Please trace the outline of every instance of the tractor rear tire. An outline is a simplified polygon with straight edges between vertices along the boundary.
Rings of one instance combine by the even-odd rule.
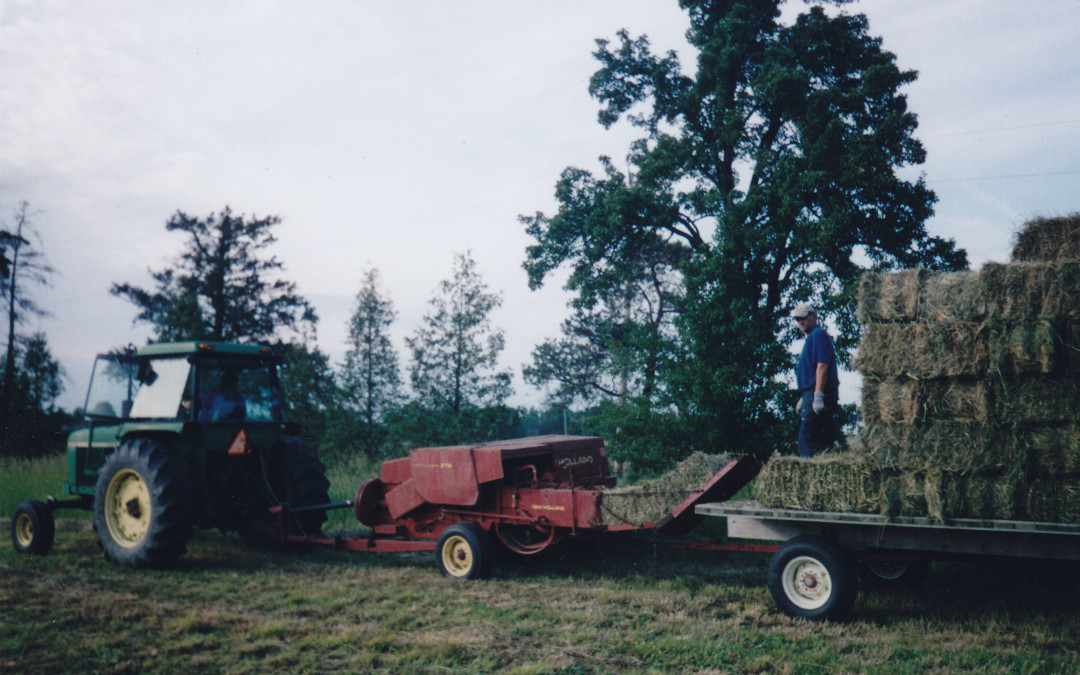
[[[446,528],[438,540],[436,550],[437,565],[441,573],[446,577],[471,580],[487,578],[490,574],[494,553],[494,546],[490,537],[481,527],[473,523],[458,523]]]
[[[245,505],[253,512],[264,511],[274,506],[282,505],[291,508],[329,504],[330,499],[325,467],[314,450],[296,437],[282,437],[270,450],[266,460],[266,477],[255,477],[261,486],[261,493],[254,499],[255,503]],[[243,539],[255,547],[264,548],[272,543],[270,532],[272,521],[269,516],[244,519],[237,524],[237,530]],[[305,536],[320,536],[328,514],[322,509],[288,515],[288,525],[291,534]]]
[[[20,553],[32,555],[45,555],[51,550],[55,535],[55,526],[52,511],[45,502],[35,499],[28,499],[20,504],[14,511],[11,522],[11,532],[13,547]]]
[[[116,451],[109,456],[99,472],[94,501],[94,525],[106,558],[119,565],[138,569],[170,567],[186,550],[187,542],[192,537],[194,516],[192,479],[185,463],[171,452],[167,445],[151,438],[123,442]]]

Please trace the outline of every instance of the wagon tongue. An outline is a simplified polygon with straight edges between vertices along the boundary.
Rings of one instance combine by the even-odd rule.
[[[742,454],[719,471],[696,492],[683,502],[670,513],[655,524],[653,530],[668,534],[685,534],[705,517],[695,513],[694,507],[700,503],[727,501],[757,475],[761,467],[760,463],[752,457]]]

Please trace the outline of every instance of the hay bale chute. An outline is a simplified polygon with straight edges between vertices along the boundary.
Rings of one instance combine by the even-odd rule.
[[[636,485],[608,489],[601,492],[597,498],[602,525],[656,523],[687,499],[701,489],[710,478],[732,461],[732,456],[725,454],[714,455],[696,452],[668,472],[655,479],[644,481]]]

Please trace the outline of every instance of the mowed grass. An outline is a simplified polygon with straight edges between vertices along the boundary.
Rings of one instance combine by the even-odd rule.
[[[492,580],[459,583],[439,576],[431,554],[353,554],[315,548],[270,552],[250,550],[236,536],[200,531],[175,570],[131,571],[105,563],[87,520],[62,518],[52,554],[36,558],[16,555],[8,545],[0,551],[0,673],[170,673],[495,672],[518,673],[660,672],[746,673],[925,672],[1059,673],[1080,671],[1080,592],[1073,567],[978,563],[937,564],[921,590],[888,593],[863,587],[850,621],[822,625],[781,615],[764,586],[768,556],[681,551],[665,547],[662,539],[627,534],[605,543],[576,542],[542,557],[500,560]]]

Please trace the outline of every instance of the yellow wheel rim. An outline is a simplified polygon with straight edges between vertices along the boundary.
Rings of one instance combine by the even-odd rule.
[[[443,566],[449,575],[456,577],[464,577],[468,575],[474,564],[474,557],[472,548],[463,536],[455,535],[446,539],[441,552]]]
[[[150,495],[146,483],[139,474],[132,470],[122,470],[113,477],[108,486],[105,497],[105,520],[113,541],[127,548],[135,547],[143,540],[149,530],[151,511]]]
[[[34,528],[32,518],[27,513],[21,513],[17,519],[15,525],[15,534],[20,547],[25,548],[29,547],[32,543],[34,535]]]

